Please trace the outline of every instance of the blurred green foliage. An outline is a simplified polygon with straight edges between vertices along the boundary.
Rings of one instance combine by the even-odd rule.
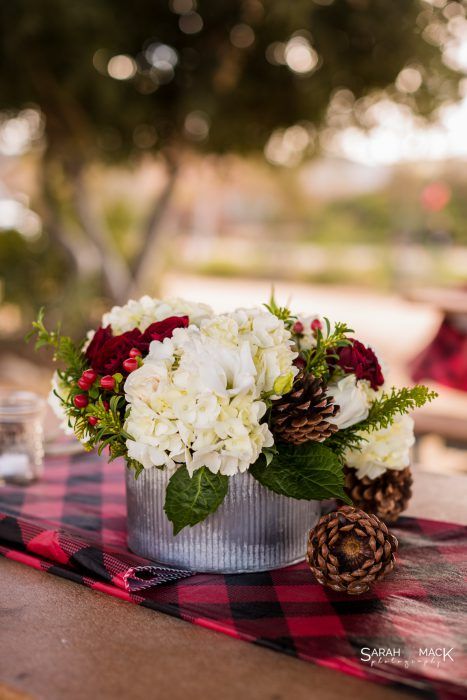
[[[62,255],[49,247],[45,238],[34,241],[28,241],[15,231],[3,231],[0,235],[0,268],[3,281],[8,292],[8,298],[16,301],[24,306],[28,306],[33,298],[38,307],[50,303],[58,297],[66,282],[67,273],[65,262]],[[43,271],[47,269],[47,276]]]
[[[446,22],[440,9],[417,0],[343,0],[322,4],[307,0],[200,0],[196,3],[189,0],[133,0],[81,0],[78,4],[65,0],[16,0],[0,3],[1,51],[0,64],[0,109],[18,109],[27,104],[37,104],[45,117],[48,147],[60,158],[123,158],[140,149],[135,145],[136,128],[142,125],[155,127],[155,142],[147,148],[154,150],[179,146],[188,141],[214,151],[248,151],[262,149],[273,129],[306,120],[319,125],[323,117],[333,90],[346,87],[358,98],[374,88],[383,88],[392,83],[404,65],[415,62],[427,67],[430,77],[414,95],[397,95],[418,111],[429,113],[442,101],[457,95],[458,75],[442,62],[439,48],[421,38],[423,22]],[[313,72],[298,72],[269,58],[272,44],[289,41],[296,34],[305,38],[319,55],[319,64]],[[127,80],[113,79],[106,70],[110,58],[123,54],[135,60],[135,76]],[[208,138],[186,131],[186,116],[193,110],[204,112],[210,125]],[[249,27],[253,41],[242,47],[242,35],[235,40],[232,30]],[[176,53],[163,51],[157,59],[157,47],[163,45]]]

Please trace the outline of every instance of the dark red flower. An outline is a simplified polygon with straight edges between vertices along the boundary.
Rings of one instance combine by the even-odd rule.
[[[354,373],[358,379],[365,379],[369,381],[374,391],[385,382],[379,362],[374,352],[371,348],[367,347],[357,340],[352,339],[351,344],[338,349],[338,356],[337,365],[341,367],[346,373]]]
[[[123,368],[123,361],[128,358],[129,352],[133,347],[137,347],[141,349],[142,337],[142,332],[138,329],[137,328],[117,336],[112,336],[109,338],[95,350],[90,353],[91,345],[89,347],[86,354],[92,368],[101,375],[112,375],[117,372],[121,372]],[[147,349],[147,343],[144,344]]]
[[[298,367],[300,369],[305,369],[306,365],[307,364],[305,359],[301,356],[299,355],[293,362],[294,366]]]
[[[93,362],[98,355],[102,348],[108,340],[110,340],[113,336],[111,327],[110,325],[104,328],[100,327],[96,330],[92,339],[86,350],[85,354],[90,363],[93,368]]]
[[[187,316],[179,317],[174,316],[152,324],[143,333],[137,328],[113,337],[111,326],[97,330],[85,353],[92,369],[102,375],[112,375],[118,372],[126,373],[123,363],[130,355],[130,351],[136,349],[140,350],[143,357],[148,353],[149,345],[152,341],[160,341],[171,337],[175,328],[188,326],[189,320]]]
[[[161,321],[152,323],[145,331],[143,335],[144,340],[149,343],[154,340],[163,342],[162,341],[166,338],[172,337],[173,331],[177,328],[186,328],[189,324],[189,316],[172,316]]]

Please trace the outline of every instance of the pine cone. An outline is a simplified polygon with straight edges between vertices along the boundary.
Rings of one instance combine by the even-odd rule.
[[[407,507],[412,494],[411,487],[413,482],[410,467],[400,470],[389,469],[378,478],[372,479],[368,477],[358,478],[356,469],[345,467],[345,490],[355,506],[369,513],[373,513],[387,523],[395,523],[399,516]]]
[[[375,516],[353,507],[343,506],[342,508],[321,517],[315,528],[310,531],[308,540],[307,561],[318,582],[340,592],[344,591],[352,595],[357,595],[367,591],[372,583],[381,579],[393,570],[395,565],[395,555],[398,545],[397,539],[389,532],[387,526]]]
[[[291,391],[272,403],[272,431],[277,440],[297,445],[310,441],[322,442],[337,431],[337,426],[327,421],[338,412],[338,406],[334,405],[331,398],[326,396],[326,387],[325,383],[309,374],[302,372],[297,376]]]

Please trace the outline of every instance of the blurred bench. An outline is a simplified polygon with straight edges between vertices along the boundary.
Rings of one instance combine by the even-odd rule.
[[[467,449],[467,415],[461,416],[455,416],[436,414],[431,411],[427,412],[419,411],[414,415],[415,423],[415,433],[417,437],[422,437],[429,434],[435,434],[440,436],[445,440],[447,444],[453,447],[458,447],[463,449]]]

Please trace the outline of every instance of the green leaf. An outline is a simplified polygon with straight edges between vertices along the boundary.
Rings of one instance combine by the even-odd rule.
[[[139,461],[129,458],[126,460],[127,468],[134,471],[134,479],[138,479],[140,475],[144,470],[144,469],[143,465],[138,462]]]
[[[269,465],[261,458],[250,468],[250,474],[264,486],[276,493],[297,499],[310,500],[318,500],[338,498],[348,503],[352,503],[344,492],[344,477],[342,465],[338,457],[329,449],[318,443],[312,442],[302,446],[278,446],[278,454],[274,457]]]
[[[173,525],[175,536],[186,526],[192,526],[204,520],[207,516],[216,511],[226,496],[228,488],[228,477],[220,474],[213,474],[205,466],[194,472],[193,477],[190,478],[187,468],[184,466],[177,469],[170,479],[166,492],[164,510]]]
[[[264,457],[266,461],[266,466],[268,466],[274,458],[278,453],[278,452],[275,446],[268,448],[263,448],[262,454]]]

